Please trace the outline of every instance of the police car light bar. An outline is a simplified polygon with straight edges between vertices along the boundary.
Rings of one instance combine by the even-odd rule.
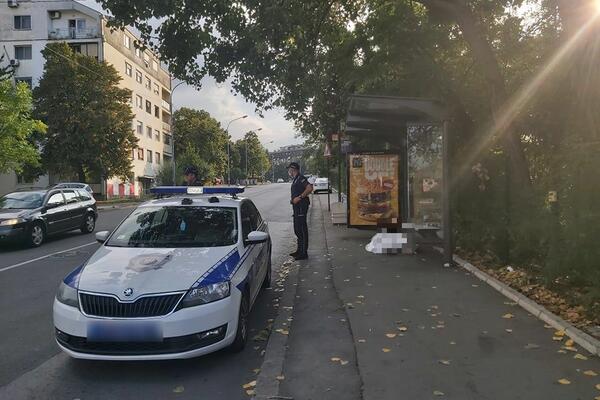
[[[150,193],[160,195],[194,194],[198,195],[207,194],[219,194],[236,195],[245,191],[245,187],[241,186],[158,186],[150,189]]]

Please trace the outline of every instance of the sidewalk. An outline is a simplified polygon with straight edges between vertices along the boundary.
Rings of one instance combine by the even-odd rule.
[[[413,256],[397,255],[374,255],[363,250],[374,232],[331,225],[327,212],[326,196],[314,195],[312,204],[310,260],[301,264],[284,368],[279,394],[296,400],[323,399],[366,399],[370,400],[399,399],[417,400],[435,398],[460,399],[595,399],[600,393],[595,386],[600,382],[600,362],[581,348],[562,349],[568,338],[555,336],[554,331],[467,272],[458,268],[443,268],[440,254],[430,251]]]

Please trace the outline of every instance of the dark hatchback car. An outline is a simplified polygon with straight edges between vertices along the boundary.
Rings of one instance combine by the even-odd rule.
[[[46,189],[18,191],[0,197],[0,242],[20,242],[35,247],[40,246],[48,235],[79,229],[84,233],[90,233],[94,230],[97,217],[96,201],[85,189],[66,189],[52,188]]]

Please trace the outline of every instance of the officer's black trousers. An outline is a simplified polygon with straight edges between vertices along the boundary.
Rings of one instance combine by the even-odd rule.
[[[294,216],[293,214],[294,231],[297,238],[297,253],[300,255],[306,255],[307,253],[309,241],[307,219],[308,204],[299,204],[294,206]]]

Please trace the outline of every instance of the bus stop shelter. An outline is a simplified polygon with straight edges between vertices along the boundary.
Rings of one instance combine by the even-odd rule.
[[[399,190],[398,194],[399,206],[399,225],[403,231],[415,234],[419,242],[444,246],[444,264],[452,265],[452,247],[449,186],[448,112],[445,106],[439,101],[427,99],[364,95],[352,95],[350,101],[344,129],[346,137],[350,138],[353,150],[364,154],[380,152],[399,154]]]

